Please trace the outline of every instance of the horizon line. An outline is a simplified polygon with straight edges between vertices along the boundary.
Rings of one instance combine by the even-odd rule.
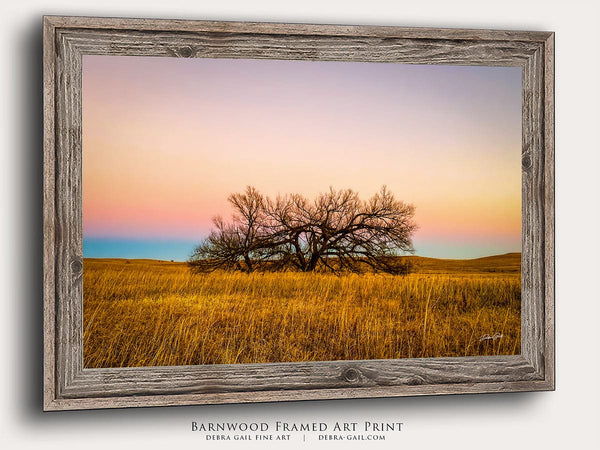
[[[443,258],[437,257],[423,256],[415,254],[412,254],[397,256],[402,258],[407,257],[416,257],[428,259],[447,260],[447,261],[456,260],[468,261],[487,258],[494,257],[522,254],[520,250],[519,252],[510,252],[486,255],[473,258]],[[136,260],[164,262],[181,263],[187,263],[188,260],[163,259],[151,258],[136,258],[114,257],[96,257],[84,256],[83,259],[110,260],[131,260],[136,261]]]

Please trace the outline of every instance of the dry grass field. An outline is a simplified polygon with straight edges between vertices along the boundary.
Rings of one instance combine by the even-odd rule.
[[[520,310],[521,294],[520,253],[474,260],[442,260],[414,257],[416,272],[405,276],[374,274],[340,276],[320,273],[246,273],[218,272],[207,274],[191,274],[186,264],[152,260],[84,259],[84,365],[89,368],[342,360],[406,358],[508,354],[520,354]]]

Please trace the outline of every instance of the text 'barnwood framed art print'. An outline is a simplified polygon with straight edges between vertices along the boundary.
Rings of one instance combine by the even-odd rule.
[[[554,389],[554,174],[553,33],[536,32],[63,17],[44,17],[44,408],[48,410],[548,390]]]

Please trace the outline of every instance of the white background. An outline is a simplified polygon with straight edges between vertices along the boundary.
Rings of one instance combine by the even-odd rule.
[[[594,1],[441,1],[425,0],[404,4],[394,1],[338,1],[310,0],[287,2],[274,0],[230,1],[136,1],[110,0],[91,2],[68,0],[43,1],[25,0],[3,2],[1,9],[0,152],[0,268],[0,442],[3,448],[86,448],[243,448],[235,443],[209,443],[189,431],[191,421],[353,421],[404,421],[404,430],[372,448],[457,448],[464,449],[599,448],[598,377],[599,370],[597,321],[599,317],[599,183],[595,177],[599,167],[599,91],[598,23],[600,9]],[[41,289],[41,15],[50,14],[385,25],[540,30],[556,31],[556,288],[557,388],[556,392],[370,400],[305,402],[274,404],[41,413],[42,306]],[[295,441],[284,448],[321,447],[322,443]],[[357,448],[366,444],[332,443],[327,448]]]

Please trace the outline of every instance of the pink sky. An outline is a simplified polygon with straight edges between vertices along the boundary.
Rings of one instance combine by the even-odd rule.
[[[310,196],[330,188],[353,188],[365,199],[385,184],[399,198],[415,205],[419,230],[414,238],[418,254],[447,256],[443,247],[456,248],[454,257],[474,255],[473,248],[482,247],[479,253],[520,251],[521,201],[520,159],[521,147],[521,72],[519,68],[475,67],[293,61],[188,59],[102,56],[83,56],[83,215],[84,239],[96,238],[198,240],[207,234],[212,216],[230,214],[226,196],[251,184],[266,194],[297,192]]]

